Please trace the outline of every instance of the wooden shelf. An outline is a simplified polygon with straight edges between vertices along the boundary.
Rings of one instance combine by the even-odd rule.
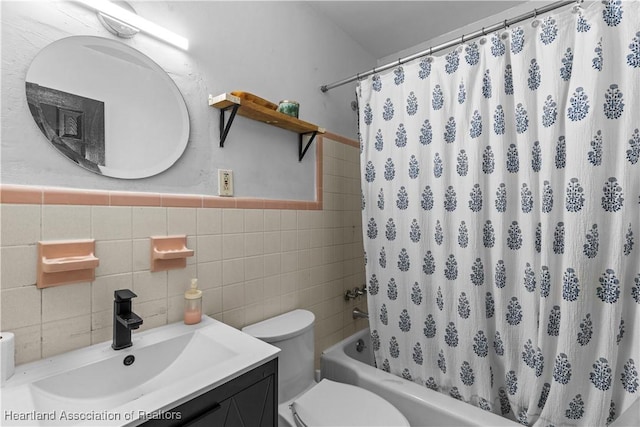
[[[220,126],[220,146],[223,147],[230,128],[236,113],[244,117],[294,132],[299,134],[299,160],[302,160],[303,157],[316,135],[326,133],[325,129],[318,126],[287,115],[254,102],[241,98],[230,93],[226,93],[216,96],[209,95],[209,105],[220,110],[221,117]],[[231,115],[228,122],[225,126],[225,112],[231,109]],[[303,149],[303,136],[309,135],[310,139]]]

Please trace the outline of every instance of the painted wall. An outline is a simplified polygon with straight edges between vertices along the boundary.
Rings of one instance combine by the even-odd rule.
[[[233,2],[229,1],[131,2],[139,14],[190,39],[190,49],[185,52],[145,35],[122,41],[153,59],[172,77],[183,94],[190,114],[191,135],[187,150],[172,168],[156,176],[139,180],[121,180],[98,176],[77,167],[51,147],[35,125],[27,108],[24,81],[31,61],[43,47],[56,40],[73,35],[93,35],[116,39],[98,23],[95,13],[73,2],[57,1],[1,2],[2,68],[2,104],[1,181],[6,184],[44,185],[78,188],[215,195],[217,191],[217,168],[233,169],[236,195],[250,197],[314,200],[314,150],[310,150],[302,162],[298,162],[298,140],[295,134],[238,117],[223,149],[219,148],[219,111],[208,106],[208,95],[243,89],[275,102],[284,99],[294,99],[301,103],[300,118],[326,128],[332,132],[352,138],[357,136],[356,113],[349,108],[355,94],[350,89],[321,94],[319,85],[373,65],[375,60],[347,36],[324,22],[303,2]],[[152,147],[153,140],[144,141]]]

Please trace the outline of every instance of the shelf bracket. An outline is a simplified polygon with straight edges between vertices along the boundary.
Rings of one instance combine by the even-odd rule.
[[[235,104],[235,105],[224,108],[220,110],[220,142],[219,146],[224,148],[224,143],[226,139],[234,119],[238,110],[240,106],[239,104]],[[225,112],[231,108],[231,114],[228,121],[225,126]]]
[[[301,162],[305,155],[311,144],[315,138],[318,132],[319,131],[311,131],[313,132],[303,133],[299,134],[299,162],[300,160]],[[310,138],[303,150],[303,139],[305,135],[310,135]]]

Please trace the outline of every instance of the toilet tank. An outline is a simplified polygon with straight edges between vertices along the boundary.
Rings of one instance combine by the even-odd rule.
[[[269,343],[281,349],[278,358],[278,402],[282,403],[295,397],[304,391],[314,383],[314,333],[313,329],[315,316],[310,311],[298,309],[242,328],[243,332]]]

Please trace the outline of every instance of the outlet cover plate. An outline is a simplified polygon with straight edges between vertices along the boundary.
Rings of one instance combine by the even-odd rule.
[[[218,196],[233,196],[233,174],[232,170],[224,169],[218,169]]]

